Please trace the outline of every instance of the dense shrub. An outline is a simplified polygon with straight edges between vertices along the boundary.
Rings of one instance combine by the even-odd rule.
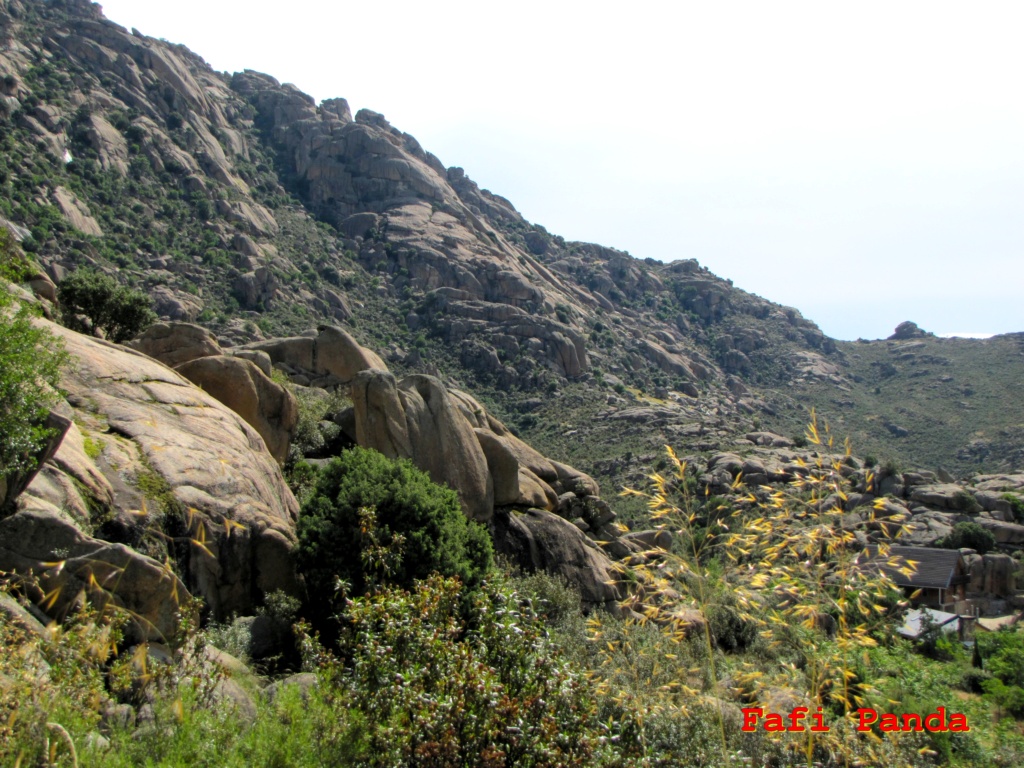
[[[30,307],[15,308],[6,284],[0,279],[0,403],[4,404],[0,412],[0,480],[13,473],[32,470],[35,461],[34,456],[51,433],[42,425],[50,408],[57,400],[56,389],[60,368],[66,358],[58,341],[48,331],[32,325]],[[8,236],[0,240],[0,275],[16,279],[27,271],[27,262]]]
[[[981,685],[987,696],[1005,710],[1017,718],[1024,717],[1024,632],[1009,629],[976,638],[981,645],[981,652],[986,670],[991,674],[991,678],[983,681]]]
[[[954,507],[969,514],[977,514],[983,511],[981,504],[977,500],[974,495],[965,489],[961,489],[954,494]]]
[[[243,716],[222,693],[225,674],[206,651],[207,635],[188,625],[167,662],[144,667],[145,645],[117,652],[119,622],[87,610],[39,635],[21,630],[0,610],[0,707],[0,765],[127,766],[360,766],[364,768],[532,767],[659,765],[640,761],[644,745],[627,739],[617,720],[597,716],[596,688],[590,677],[549,639],[546,626],[512,584],[496,574],[468,596],[455,580],[431,577],[407,591],[392,587],[347,603],[340,656],[330,652],[308,634],[302,634],[308,669],[316,671],[316,686],[281,685],[274,696],[255,695],[253,677],[235,670],[231,682],[236,702],[249,691],[251,717]],[[150,714],[151,720],[126,716],[119,703]],[[678,741],[681,750],[691,751],[691,742]]]
[[[152,302],[145,293],[119,284],[111,277],[91,269],[78,269],[63,280],[58,287],[58,297],[62,311],[62,320],[65,326],[80,332],[101,329],[108,339],[117,343],[122,343],[132,338],[155,320],[156,316],[151,307]]]
[[[950,533],[941,542],[943,547],[950,549],[970,548],[975,550],[980,554],[985,554],[994,548],[996,542],[994,534],[977,523],[971,522],[960,522],[955,525]]]
[[[120,636],[117,630],[98,622],[94,614],[87,611],[73,618],[64,626],[54,626],[49,635],[40,636],[27,631],[12,618],[13,614],[0,611],[0,646],[4,649],[0,666],[0,765],[70,765],[69,752],[73,747],[68,733],[81,736],[96,729],[100,721],[99,708],[90,704],[104,695],[103,668]],[[0,581],[0,595],[13,602],[10,585]],[[50,751],[43,747],[52,741]]]
[[[337,577],[348,583],[351,593],[360,594],[377,583],[386,582],[406,586],[435,572],[456,577],[472,587],[492,565],[492,549],[486,529],[463,516],[456,492],[432,482],[428,476],[405,460],[392,460],[375,451],[356,447],[343,452],[320,472],[314,492],[302,508],[298,524],[297,564],[312,595],[330,594]]]
[[[977,694],[980,694],[984,692],[983,684],[993,676],[986,670],[972,667],[964,671],[960,686],[964,691]]]
[[[50,408],[57,400],[55,389],[58,379],[60,366],[64,359],[53,336],[46,331],[32,326],[26,312],[8,315],[0,308],[0,400],[4,405],[0,415],[0,476],[13,472],[32,470],[34,463],[34,456],[51,433],[42,425]]]
[[[739,611],[734,606],[718,604],[707,607],[706,613],[716,645],[723,650],[728,651],[743,650],[753,645],[757,639],[759,627],[755,622],[744,619]]]
[[[814,412],[806,434],[807,444],[819,447],[814,459],[803,464],[807,472],[765,494],[749,494],[722,509],[704,507],[690,488],[688,466],[669,449],[670,470],[652,475],[652,492],[625,491],[646,500],[654,522],[675,533],[675,545],[655,562],[633,566],[640,582],[662,599],[638,610],[662,632],[681,641],[690,638],[698,675],[688,671],[663,684],[653,669],[632,673],[638,696],[656,696],[654,706],[668,710],[681,692],[696,704],[702,691],[717,690],[724,679],[748,701],[767,702],[779,688],[796,689],[804,700],[836,716],[831,730],[813,733],[785,746],[803,753],[801,762],[886,764],[895,743],[870,743],[849,739],[849,715],[859,707],[871,684],[864,667],[864,653],[886,639],[897,594],[889,580],[857,565],[859,551],[838,498],[850,491],[846,456],[839,455],[827,427],[819,428]],[[623,656],[615,666],[627,668],[632,658],[642,658],[651,668],[657,659],[665,669],[678,664],[679,652],[670,648],[658,655],[637,651],[636,636],[629,639],[629,654],[619,650],[627,642],[601,631],[610,657]],[[714,713],[719,735],[717,761],[710,751],[707,764],[730,765],[732,744],[725,712]],[[669,722],[669,731],[684,725]],[[780,764],[773,759],[754,764]]]
[[[331,392],[315,387],[302,387],[290,383],[285,376],[275,369],[274,374],[275,380],[287,387],[296,398],[298,409],[298,421],[294,430],[290,450],[290,457],[294,462],[306,457],[326,458],[336,454],[352,443],[341,433],[340,427],[330,418],[352,404],[344,390],[339,389]]]
[[[9,230],[4,227],[0,227],[0,279],[16,283],[22,282],[29,277],[34,270],[30,261],[20,250]]]
[[[1011,493],[1004,493],[1001,497],[1004,501],[1008,502],[1013,513],[1015,521],[1019,522],[1024,521],[1024,500],[1018,495]]]
[[[367,751],[357,764],[377,767],[520,766],[620,765],[618,739],[612,739],[617,725],[598,721],[593,685],[584,670],[570,662],[549,642],[544,624],[517,592],[497,578],[475,591],[467,613],[458,582],[434,576],[407,592],[392,587],[352,602],[346,611],[342,651],[348,662],[328,677],[328,685],[338,685],[345,693],[339,698],[371,724],[366,734]]]

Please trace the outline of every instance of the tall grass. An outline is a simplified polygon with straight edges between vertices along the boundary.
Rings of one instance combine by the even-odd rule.
[[[648,688],[644,697],[655,710],[674,709],[685,714],[687,707],[709,704],[719,741],[718,764],[745,764],[751,757],[735,747],[740,741],[730,736],[728,699],[782,713],[800,704],[821,712],[832,727],[828,732],[770,734],[785,754],[799,754],[804,765],[881,761],[893,746],[859,738],[852,730],[856,710],[867,703],[873,689],[864,671],[862,653],[891,638],[895,618],[904,605],[894,584],[877,568],[865,568],[862,560],[863,541],[845,518],[844,504],[851,490],[850,445],[838,450],[827,427],[812,419],[805,436],[809,451],[785,487],[746,488],[740,475],[732,483],[733,506],[698,490],[689,466],[667,448],[671,474],[652,473],[650,491],[626,490],[624,494],[644,498],[657,527],[673,534],[674,546],[646,551],[646,562],[634,566],[640,585],[626,606],[634,612],[636,625],[653,624],[677,647],[663,648],[663,662],[677,670],[678,677]],[[906,531],[903,519],[876,517],[885,500],[878,500],[862,524],[873,531],[882,560],[894,569],[909,570],[913,565],[888,556],[888,546]],[[607,644],[607,667],[621,675],[621,641],[607,642],[607,621],[593,620],[594,637]],[[700,670],[680,668],[679,657],[700,660]]]

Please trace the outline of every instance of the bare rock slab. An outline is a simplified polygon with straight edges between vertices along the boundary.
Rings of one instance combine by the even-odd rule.
[[[265,593],[280,589],[296,595],[298,588],[290,554],[294,544],[298,506],[263,438],[242,417],[168,367],[140,353],[47,323],[48,330],[63,339],[72,360],[60,382],[78,420],[101,424],[111,443],[123,443],[134,450],[120,452],[118,466],[92,464],[75,440],[59,450],[49,465],[73,479],[100,487],[96,474],[105,474],[110,489],[138,483],[146,476],[158,476],[184,515],[189,537],[200,540],[203,547],[191,547],[184,576],[190,590],[201,595],[219,620],[233,613],[251,614]],[[34,483],[25,492],[22,505],[41,511],[53,510],[55,504],[35,495]]]
[[[520,566],[530,570],[542,570],[564,578],[579,590],[584,605],[619,612],[619,603],[625,596],[625,590],[620,586],[612,561],[572,523],[550,512],[539,509],[531,509],[521,514],[500,512],[496,514],[492,525],[496,552],[509,556]]]

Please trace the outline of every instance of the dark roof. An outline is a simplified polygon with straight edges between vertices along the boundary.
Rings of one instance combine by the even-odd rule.
[[[919,588],[948,588],[953,584],[961,558],[960,552],[956,550],[894,545],[889,548],[888,558],[878,558],[878,546],[868,546],[864,553],[866,564],[874,566],[887,575],[899,586]],[[876,558],[882,560],[898,558],[902,561],[895,567],[873,563]],[[915,570],[909,575],[901,573],[899,569],[910,565]]]

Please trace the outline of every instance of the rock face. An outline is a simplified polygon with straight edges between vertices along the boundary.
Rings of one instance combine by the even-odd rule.
[[[206,329],[189,323],[170,322],[154,324],[132,341],[129,346],[173,368],[241,416],[263,437],[271,454],[280,464],[284,463],[298,416],[296,400],[286,389],[270,379],[269,356],[259,350],[238,350],[234,356],[227,356],[212,333]]]
[[[982,595],[991,597],[1002,598],[1013,595],[1016,587],[1015,581],[1016,563],[1009,555],[996,553],[988,553],[984,555],[968,554],[964,557],[969,576],[967,588],[968,595]]]
[[[894,332],[887,340],[905,340],[931,337],[935,335],[925,331],[912,321],[904,321],[897,326]]]
[[[319,378],[318,383],[326,385],[348,384],[359,371],[370,369],[387,370],[386,365],[377,354],[359,345],[352,336],[342,329],[334,326],[321,326],[315,337],[296,337],[256,342],[242,346],[237,351],[258,351],[266,353],[274,364],[281,364]]]
[[[520,466],[516,456],[500,437],[487,429],[476,428],[474,432],[484,454],[488,470],[491,476],[494,488],[494,502],[496,506],[514,505],[521,500]],[[540,504],[530,504],[530,506],[545,506],[546,501],[542,499]]]
[[[177,626],[176,612],[188,597],[188,592],[170,568],[123,545],[105,542],[85,535],[71,522],[56,512],[41,510],[25,510],[0,521],[0,570],[25,574],[30,572],[40,575],[38,589],[33,588],[35,601],[48,606],[51,617],[62,618],[72,612],[83,591],[101,608],[111,601],[119,607],[128,609],[132,617],[127,634],[136,641],[155,640],[164,642],[173,637]],[[56,595],[52,603],[44,602],[43,595]]]
[[[532,570],[541,569],[561,576],[578,589],[584,605],[592,608],[599,607],[618,612],[618,604],[625,596],[625,590],[618,582],[611,560],[574,525],[552,513],[537,509],[531,509],[521,513],[503,512],[496,515],[493,524],[496,551],[509,557],[522,567]]]
[[[166,552],[180,561],[189,590],[202,596],[215,617],[252,613],[264,594],[278,589],[297,594],[296,576],[290,558],[298,506],[259,433],[232,411],[174,371],[136,352],[46,323],[49,331],[62,338],[73,361],[61,379],[75,424],[53,458],[18,500],[20,514],[49,515],[45,520],[71,512],[76,524],[96,527],[98,536]],[[75,547],[107,547],[75,538]]]
[[[511,433],[467,393],[448,390],[436,377],[416,375],[398,381],[387,371],[370,369],[357,374],[351,389],[354,413],[356,442],[392,457],[409,458],[437,482],[446,483],[458,492],[465,511],[473,519],[488,520],[495,506],[539,507],[551,511],[556,510],[560,493],[570,492],[579,496],[597,496],[599,488],[593,479],[569,466],[550,461]]]
[[[220,344],[209,330],[193,324],[174,322],[167,323],[155,323],[128,344],[128,346],[173,368],[181,364],[198,358],[223,354]]]
[[[153,301],[153,308],[158,317],[173,321],[194,322],[203,310],[204,304],[200,299],[184,291],[163,286],[159,286],[151,290],[150,295]]]
[[[259,432],[272,456],[282,465],[287,457],[288,449],[298,418],[298,407],[294,396],[286,389],[272,380],[254,363],[241,358],[220,355],[203,357],[180,364],[175,368],[179,373],[237,413]]]
[[[989,530],[995,537],[997,544],[1007,545],[1016,548],[1024,547],[1024,525],[1013,523],[1009,523],[997,520],[991,518],[979,517],[976,521],[983,527]]]
[[[234,291],[242,306],[248,309],[270,308],[278,290],[278,281],[272,272],[266,267],[260,267],[255,270],[239,276],[234,283]]]
[[[493,484],[484,453],[471,427],[452,404],[445,388],[437,378],[419,375],[408,377],[399,382],[387,371],[370,370],[357,373],[351,389],[355,410],[357,443],[372,448],[392,458],[408,458],[429,474],[435,482],[447,484],[458,492],[464,510],[471,519],[487,521],[492,514],[494,503]]]
[[[472,518],[483,521],[489,519],[494,502],[493,485],[485,457],[473,430],[452,403],[444,386],[435,377],[419,375],[404,378],[398,386],[404,409],[409,439],[413,453],[431,476],[454,475],[452,486],[458,489],[464,505]],[[359,423],[357,410],[357,432]]]
[[[53,194],[54,199],[65,218],[71,226],[85,234],[97,237],[103,237],[103,232],[99,225],[93,217],[89,208],[72,193],[62,187],[57,187]]]
[[[945,484],[931,484],[915,486],[909,490],[909,500],[942,510],[955,511],[968,511],[977,505],[972,495],[959,485],[949,483]]]

